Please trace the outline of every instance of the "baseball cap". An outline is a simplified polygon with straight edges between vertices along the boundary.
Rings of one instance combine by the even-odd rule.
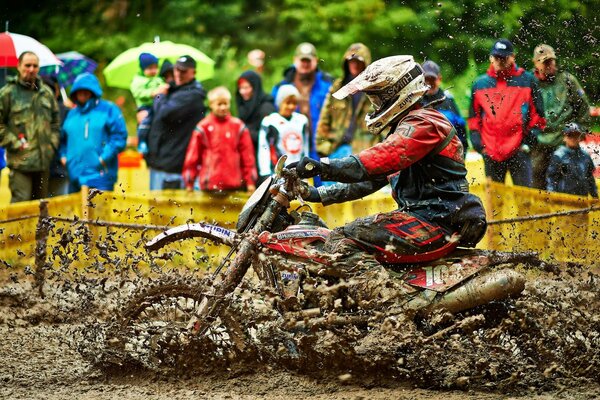
[[[175,68],[182,69],[186,70],[184,69],[196,68],[196,62],[191,56],[187,55],[182,55],[184,56],[179,57],[176,62],[175,64]]]
[[[509,40],[505,39],[501,39],[496,41],[490,52],[491,55],[494,56],[507,57],[514,54],[514,49],[513,45]]]
[[[310,43],[306,42],[299,44],[295,52],[295,57],[297,57],[301,59],[311,59],[311,60],[317,57],[316,49],[314,45]]]
[[[430,60],[426,61],[422,64],[423,73],[424,77],[432,77],[436,78],[440,75],[441,71],[439,65],[434,62]]]
[[[586,133],[584,129],[582,129],[580,125],[574,122],[570,122],[565,125],[563,129],[563,135],[584,137]]]
[[[556,55],[554,50],[551,46],[544,44],[542,44],[537,46],[534,50],[533,59],[534,62],[540,62],[542,63],[548,60],[552,59],[556,59]]]

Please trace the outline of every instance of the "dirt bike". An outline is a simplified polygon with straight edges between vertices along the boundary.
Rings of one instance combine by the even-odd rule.
[[[172,242],[192,238],[203,238],[218,245],[231,247],[229,252],[211,274],[200,281],[190,282],[179,280],[162,282],[155,286],[144,288],[129,301],[118,318],[119,340],[113,340],[125,349],[135,349],[137,356],[155,364],[169,365],[178,363],[171,355],[184,348],[217,361],[243,354],[252,338],[252,333],[240,302],[240,288],[246,286],[270,299],[271,313],[269,318],[278,319],[280,329],[289,331],[323,329],[348,325],[363,327],[393,311],[362,309],[350,296],[339,271],[332,267],[335,256],[323,251],[323,244],[331,232],[317,215],[309,211],[288,211],[292,200],[301,199],[309,187],[298,177],[295,170],[284,168],[285,156],[276,165],[275,174],[262,183],[245,204],[237,222],[237,231],[205,223],[192,223],[169,229],[149,241],[146,246],[149,251],[155,251]],[[493,268],[503,264],[519,262],[512,254],[457,248],[448,256],[420,264],[394,265],[387,262],[396,256],[383,250],[376,257],[388,267],[391,275],[404,289],[393,313],[424,317],[438,311],[457,313],[496,301],[519,295],[524,288],[524,278],[512,268]]]

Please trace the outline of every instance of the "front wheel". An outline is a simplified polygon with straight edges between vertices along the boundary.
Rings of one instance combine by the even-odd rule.
[[[247,348],[245,331],[238,321],[240,316],[233,304],[225,308],[211,323],[209,327],[203,335],[193,336],[188,325],[199,305],[208,297],[208,281],[203,281],[179,278],[168,278],[138,292],[127,303],[118,317],[116,327],[118,331],[110,341],[112,347],[118,347],[130,359],[152,369],[162,368],[177,369],[189,367],[198,367],[204,369],[212,369],[223,366],[241,356]]]

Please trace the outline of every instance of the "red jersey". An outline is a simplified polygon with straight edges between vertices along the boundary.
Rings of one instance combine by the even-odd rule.
[[[192,134],[187,150],[182,173],[186,187],[191,189],[197,176],[201,190],[232,190],[241,189],[247,185],[255,185],[257,177],[253,144],[248,130],[242,121],[236,117],[230,116],[220,119],[210,114],[198,123]]]

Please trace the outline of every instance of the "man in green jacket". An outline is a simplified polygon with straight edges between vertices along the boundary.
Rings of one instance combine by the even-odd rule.
[[[39,59],[35,53],[26,51],[20,55],[17,66],[18,76],[7,81],[6,85],[0,91],[0,145],[6,149],[8,165],[10,169],[9,180],[9,185],[11,192],[11,203],[32,200],[47,197],[50,164],[59,145],[60,137],[60,126],[58,105],[51,90],[46,86],[38,76],[39,68]]]
[[[546,173],[553,153],[563,142],[563,128],[567,123],[576,122],[586,131],[590,121],[589,108],[589,103],[584,91],[576,78],[568,72],[558,70],[555,51],[550,45],[542,44],[536,47],[533,55],[534,73],[540,82],[539,86],[544,105],[545,116],[547,124],[545,130],[537,136],[538,142],[532,152],[533,176],[533,187],[544,190],[546,186]]]

